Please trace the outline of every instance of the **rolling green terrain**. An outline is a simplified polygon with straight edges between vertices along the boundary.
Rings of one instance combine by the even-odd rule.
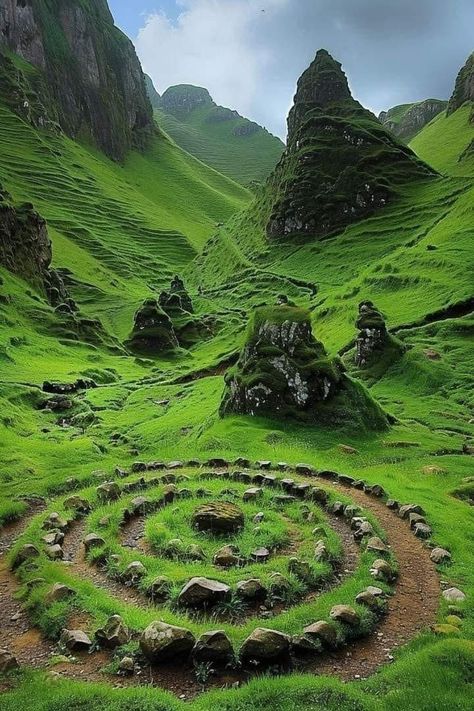
[[[283,142],[255,123],[244,118],[234,111],[216,105],[206,91],[184,85],[167,89],[155,111],[155,117],[161,128],[182,148],[228,177],[246,186],[254,182],[261,182],[265,180],[279,159],[284,149]],[[193,89],[205,93],[201,101],[184,112],[174,104],[170,105],[169,92],[184,94]]]
[[[0,706],[7,711],[18,711],[34,704],[35,711],[89,710],[248,711],[255,709],[325,711],[419,711],[472,708],[474,669],[473,376],[472,372],[474,199],[471,106],[468,102],[449,115],[440,114],[415,137],[410,147],[432,170],[424,175],[388,171],[399,180],[391,203],[325,237],[268,241],[266,227],[276,196],[272,179],[254,195],[239,184],[266,177],[282,148],[268,133],[234,137],[228,133],[241,119],[209,124],[208,107],[194,108],[184,121],[157,110],[158,123],[173,139],[157,129],[144,151],[129,151],[122,163],[112,161],[90,144],[35,125],[17,114],[0,90],[0,181],[15,203],[30,202],[47,221],[54,261],[82,315],[94,322],[90,330],[77,331],[72,320],[48,304],[42,291],[0,265],[0,535],[8,539],[9,525],[24,521],[19,539],[1,560],[2,584],[20,588],[14,601],[56,650],[42,663],[28,663],[0,678]],[[220,466],[190,464],[178,469],[186,494],[172,495],[171,507],[150,509],[143,529],[143,550],[123,545],[123,516],[137,492],[123,487],[144,475],[149,503],[163,501],[169,481],[154,481],[137,463],[222,459],[232,462],[247,457],[253,466],[235,465],[258,475],[257,460],[308,464],[309,469],[342,473],[381,486],[394,500],[421,505],[432,531],[424,549],[415,537],[416,554],[429,565],[429,542],[448,550],[452,559],[437,566],[433,617],[412,635],[399,620],[402,643],[391,644],[380,663],[370,667],[370,649],[358,673],[343,673],[351,658],[342,645],[353,639],[355,660],[359,641],[377,634],[378,612],[357,603],[358,625],[335,624],[341,651],[322,669],[269,667],[238,688],[226,688],[203,668],[186,670],[191,680],[175,687],[169,676],[116,678],[119,658],[139,651],[135,637],[88,678],[89,655],[68,655],[57,643],[61,629],[73,621],[91,634],[116,612],[138,633],[156,618],[188,628],[197,635],[212,628],[226,631],[236,652],[257,625],[298,636],[305,625],[328,617],[333,604],[354,604],[355,595],[374,582],[370,569],[376,556],[363,545],[354,564],[339,580],[332,576],[346,545],[331,523],[331,504],[360,502],[362,491],[335,488],[322,477],[310,482],[328,492],[329,504],[278,502],[270,485],[256,501],[241,501],[249,482],[219,475]],[[384,411],[391,426],[377,431],[360,426],[360,413],[349,410],[342,426],[272,416],[219,415],[226,371],[236,363],[256,308],[272,306],[281,293],[298,306],[331,359],[341,358],[354,387],[365,391]],[[185,279],[196,317],[211,324],[205,336],[167,353],[132,354],[125,346],[137,307],[166,288],[175,273]],[[269,617],[252,616],[233,596],[211,618],[181,609],[176,598],[190,574],[221,578],[234,589],[241,576],[260,576],[269,589],[273,571],[288,576],[291,585],[281,601],[268,595]],[[211,560],[220,544],[211,536],[197,535],[190,523],[198,499],[238,501],[247,519],[244,529],[220,542],[238,545],[246,567],[217,571]],[[362,300],[373,300],[401,345],[398,355],[364,371],[354,364],[357,310]],[[96,531],[104,539],[84,562],[75,557],[70,566],[45,554],[43,522],[53,511],[70,520],[69,546]],[[65,412],[45,405],[44,380],[70,383],[79,378],[93,378],[97,387],[76,392]],[[394,531],[378,519],[384,503],[369,496],[361,508],[377,535],[388,542]],[[143,600],[155,575],[166,575],[171,591],[163,605]],[[41,551],[31,569],[23,563],[15,576],[7,571],[24,544],[35,544]],[[147,568],[144,578],[120,588],[126,564],[138,560]],[[73,516],[66,503],[69,495],[78,494],[93,506],[84,520]],[[123,496],[109,503],[100,499],[96,485],[116,478]],[[55,581],[74,588],[75,598],[52,603],[46,597]],[[310,562],[310,580],[303,581],[288,568],[288,554]],[[423,583],[415,562],[404,573],[409,600]],[[451,606],[441,592],[454,585],[466,594],[465,600]],[[256,546],[272,549],[271,563],[248,561]],[[314,560],[313,536],[326,540],[328,559]],[[380,128],[381,139],[395,161],[399,145]],[[189,562],[189,547],[198,542],[206,560]],[[269,158],[256,176],[254,158],[258,147]],[[385,556],[395,570],[398,564],[396,544]],[[31,497],[43,497],[43,508],[31,509]],[[393,529],[409,526],[393,514]],[[290,473],[297,483],[307,480],[297,470]],[[169,542],[178,537],[182,545],[170,552]],[[267,515],[261,523],[252,520],[261,510]],[[391,593],[389,581],[382,581],[383,592]],[[264,357],[276,357],[270,346]]]

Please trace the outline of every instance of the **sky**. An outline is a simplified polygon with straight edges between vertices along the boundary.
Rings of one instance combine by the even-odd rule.
[[[159,93],[174,84],[187,83],[206,87],[217,103],[236,110],[283,138],[286,134],[286,117],[292,102],[297,79],[312,60],[317,50],[323,47],[342,63],[354,95],[363,105],[377,113],[398,104],[430,98],[449,99],[458,70],[474,48],[474,0],[108,0],[116,23],[133,40],[145,72],[151,76]]]

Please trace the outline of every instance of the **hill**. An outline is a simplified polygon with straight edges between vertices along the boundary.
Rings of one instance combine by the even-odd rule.
[[[244,185],[263,181],[275,166],[285,148],[283,142],[255,123],[241,116],[235,111],[216,105],[206,89],[187,85],[181,85],[166,89],[155,113],[159,125],[182,148],[225,175]]]
[[[448,103],[449,102],[437,99],[428,99],[423,101],[395,106],[387,111],[381,112],[378,117],[382,124],[398,137],[408,142],[412,139],[437,115],[446,110]]]

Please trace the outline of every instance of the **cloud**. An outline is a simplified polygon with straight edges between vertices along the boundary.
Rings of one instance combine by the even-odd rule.
[[[178,0],[178,14],[173,20],[163,12],[148,16],[135,41],[145,71],[151,75],[159,91],[179,82],[206,86],[217,103],[234,108],[284,137],[286,116],[298,77],[310,62],[318,48],[325,47],[343,64],[355,96],[366,106],[377,112],[393,105],[432,97],[449,98],[457,72],[472,48],[472,28],[474,24],[474,5],[471,0],[363,0]]]

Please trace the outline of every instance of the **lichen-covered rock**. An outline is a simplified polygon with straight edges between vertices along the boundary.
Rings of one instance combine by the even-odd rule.
[[[133,330],[127,344],[128,347],[133,350],[155,353],[172,350],[178,347],[178,342],[173,325],[168,315],[164,312],[155,299],[150,298],[145,300],[143,304],[135,314]]]
[[[198,507],[193,513],[192,522],[195,527],[200,531],[205,531],[217,533],[231,533],[240,530],[244,524],[244,515],[241,509],[232,503],[226,502],[211,502]]]
[[[110,649],[114,649],[127,643],[130,638],[130,632],[120,615],[112,615],[107,621],[103,628],[98,629],[96,633],[96,639],[101,646]]]
[[[262,663],[280,661],[289,654],[290,644],[290,638],[285,634],[274,630],[263,628],[257,628],[245,640],[240,650],[240,658],[243,663],[251,661],[264,662]]]
[[[255,311],[243,350],[237,363],[226,375],[226,386],[220,410],[222,416],[234,413],[278,417],[294,417],[336,426],[355,418],[360,421],[363,428],[382,428],[386,426],[385,415],[362,386],[357,385],[346,376],[341,361],[329,358],[323,346],[313,337],[310,312],[301,308],[285,305],[260,308]]]
[[[242,561],[240,557],[239,552],[236,546],[230,545],[226,545],[219,549],[213,557],[213,561],[214,565],[226,568],[234,567],[240,565]]]
[[[115,501],[119,499],[121,494],[120,488],[116,482],[110,481],[112,482],[106,482],[97,487],[96,491],[99,501],[103,503]]]
[[[31,560],[38,557],[40,554],[39,550],[32,544],[24,544],[19,550],[16,554],[12,566],[14,569]]]
[[[341,622],[353,627],[358,626],[360,622],[360,617],[356,610],[350,606],[346,605],[336,605],[331,609],[330,614],[331,619]]]
[[[450,562],[452,557],[450,552],[440,547],[435,547],[430,554],[430,558],[434,563],[439,564]]]
[[[359,314],[355,325],[359,331],[356,342],[355,362],[358,368],[369,368],[376,365],[385,369],[397,359],[404,351],[404,346],[388,332],[383,314],[377,310],[372,301],[365,300],[359,304]]]
[[[345,75],[340,66],[325,50],[319,50],[312,64],[299,79],[293,107],[288,118],[288,134],[287,149],[269,181],[269,188],[277,197],[267,223],[267,238],[275,241],[294,236],[323,237],[366,217],[390,202],[404,182],[425,178],[434,172],[425,165],[404,145],[381,125],[374,115],[352,98]]]
[[[141,651],[148,660],[154,663],[157,662],[179,659],[186,659],[191,652],[195,644],[195,637],[189,630],[159,621],[154,621],[143,631],[139,642]]]

